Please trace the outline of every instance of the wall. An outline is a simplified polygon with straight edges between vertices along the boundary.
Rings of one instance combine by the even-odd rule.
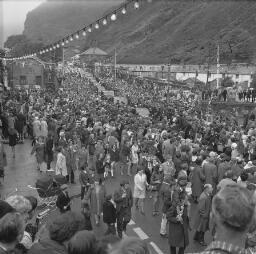
[[[31,86],[37,85],[36,84],[36,78],[37,76],[41,76],[41,81],[42,87],[44,83],[43,80],[43,70],[44,70],[42,65],[37,63],[34,61],[28,61],[30,62],[26,62],[23,67],[23,64],[21,63],[14,63],[11,69],[13,70],[11,70],[13,73],[13,86],[21,86],[20,80],[20,76],[26,76],[26,85]]]

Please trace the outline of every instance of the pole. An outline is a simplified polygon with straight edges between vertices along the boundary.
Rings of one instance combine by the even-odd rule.
[[[170,62],[168,65],[168,83],[170,83]]]
[[[114,50],[114,80],[116,83],[116,47]]]
[[[63,74],[64,72],[64,47],[61,49],[63,49],[62,52],[62,56],[63,70]]]
[[[219,45],[218,43],[217,50],[217,90],[219,87],[219,66],[220,68],[219,60],[219,56],[220,58],[219,53]]]

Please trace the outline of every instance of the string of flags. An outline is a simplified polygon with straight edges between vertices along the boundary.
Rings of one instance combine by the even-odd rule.
[[[124,15],[126,14],[128,9],[133,6],[135,10],[139,9],[141,5],[141,2],[145,1],[151,4],[152,0],[127,0],[126,2],[122,4],[116,9],[106,14],[102,17],[98,19],[90,24],[82,28],[71,34],[67,35],[61,39],[35,52],[21,56],[13,57],[0,57],[1,60],[21,60],[29,58],[32,58],[38,55],[43,55],[56,50],[70,43],[75,40],[86,37],[86,35],[90,33],[94,30],[98,30],[101,26],[106,26],[110,21],[115,22],[117,19],[118,15]]]

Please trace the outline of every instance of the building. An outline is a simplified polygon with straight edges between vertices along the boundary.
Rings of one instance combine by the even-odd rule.
[[[90,48],[83,52],[79,54],[79,58],[82,63],[95,62],[97,61],[98,62],[104,61],[108,56],[108,54],[104,51],[96,47],[92,48]]]
[[[9,83],[8,81],[10,87],[21,88],[35,88],[40,87],[44,88],[55,87],[56,81],[55,68],[53,63],[46,63],[42,61],[36,57],[15,61],[10,62],[7,67],[8,69],[8,77]]]
[[[219,74],[217,74],[217,69],[216,65],[154,65],[127,65],[121,64],[117,67],[122,67],[129,71],[138,76],[145,77],[154,77],[154,78],[170,80],[172,76],[179,81],[184,81],[188,79],[196,79],[204,83],[207,83],[207,75],[208,77],[208,82],[209,82],[219,79],[222,79],[226,77],[230,77],[233,81],[236,84],[248,82],[248,88],[252,80],[253,73],[256,73],[256,65],[240,64],[235,64],[227,65],[221,64],[219,68]]]

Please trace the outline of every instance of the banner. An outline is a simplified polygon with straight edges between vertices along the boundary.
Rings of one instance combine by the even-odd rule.
[[[136,108],[136,112],[141,116],[144,117],[148,117],[150,113],[148,109],[146,108]]]
[[[118,103],[123,104],[121,103],[126,104],[128,103],[128,102],[126,98],[124,97],[114,97],[114,103],[116,104]]]
[[[103,92],[105,96],[110,97],[114,97],[114,91],[110,90],[104,90]]]

